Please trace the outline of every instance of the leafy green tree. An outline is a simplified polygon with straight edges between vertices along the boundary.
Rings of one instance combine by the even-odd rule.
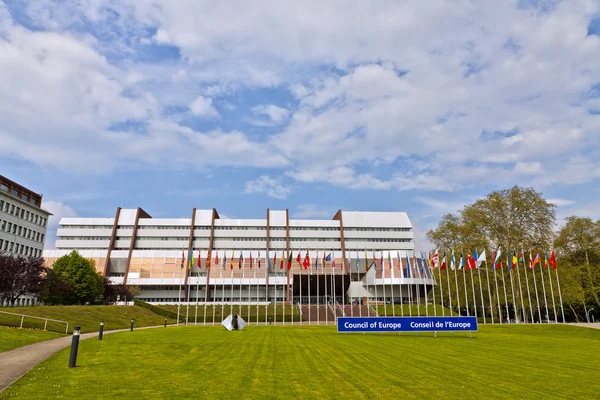
[[[5,301],[13,306],[17,299],[24,295],[39,296],[47,269],[45,266],[42,258],[27,257],[0,252],[0,305]]]
[[[92,303],[103,294],[104,288],[104,277],[96,271],[94,262],[81,256],[76,250],[69,254],[59,258],[53,264],[52,269],[61,282],[69,286],[70,288],[68,295],[63,299],[66,304],[84,304],[88,302]]]

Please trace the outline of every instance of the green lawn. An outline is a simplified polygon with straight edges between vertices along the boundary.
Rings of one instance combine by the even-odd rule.
[[[69,350],[65,349],[37,367],[0,395],[0,399],[9,398],[38,399],[43,392],[45,398],[74,398],[78,399],[111,398],[161,399],[165,398],[248,399],[366,399],[417,398],[446,399],[469,398],[597,399],[600,392],[599,369],[600,330],[557,325],[521,326],[487,325],[470,340],[465,332],[453,338],[448,334],[439,334],[436,339],[430,334],[383,334],[337,334],[335,327],[299,326],[251,326],[240,332],[229,332],[217,327],[173,327],[108,335],[103,341],[89,340],[81,342],[77,369],[67,369]]]
[[[61,337],[65,335],[57,333],[15,328],[0,326],[0,352],[9,350],[31,344]]]
[[[128,328],[132,317],[135,321],[135,326],[143,326],[162,325],[165,318],[141,307],[131,306],[36,306],[34,307],[18,307],[0,308],[1,311],[61,320],[69,322],[69,331],[72,331],[73,325],[81,325],[81,332],[93,332],[99,329],[100,320],[105,320],[105,330]],[[21,318],[0,313],[0,325],[11,326],[19,326]],[[24,327],[42,329],[45,321],[25,318]],[[64,332],[64,324],[53,323],[49,322],[47,329],[58,332]],[[169,325],[176,320],[168,319]]]

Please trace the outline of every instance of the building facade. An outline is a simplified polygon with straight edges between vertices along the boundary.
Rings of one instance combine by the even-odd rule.
[[[363,212],[339,211],[329,220],[290,219],[288,210],[267,210],[264,219],[222,219],[216,210],[192,210],[190,219],[153,218],[142,209],[117,209],[114,218],[62,218],[57,234],[56,250],[45,250],[44,256],[50,266],[57,258],[75,250],[94,261],[97,269],[114,283],[141,286],[142,294],[137,297],[153,303],[177,302],[184,299],[193,302],[229,302],[327,304],[374,300],[399,302],[436,283],[430,271],[415,257],[412,224],[405,212]]]
[[[37,257],[42,257],[47,227],[48,217],[52,214],[41,208],[42,202],[42,196],[0,175],[0,251],[18,255]]]

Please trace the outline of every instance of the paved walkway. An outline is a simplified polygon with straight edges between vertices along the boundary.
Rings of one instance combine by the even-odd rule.
[[[600,323],[573,323],[569,325],[571,325],[590,328],[596,329],[600,329]]]
[[[72,335],[47,341],[36,343],[12,350],[0,353],[0,384],[0,392],[1,392],[38,364],[57,352],[70,346],[72,339]],[[99,336],[96,331],[91,333],[85,333],[80,335],[80,340],[92,338]],[[129,329],[105,331],[104,335],[119,332],[129,331]],[[135,330],[144,329],[157,328],[163,326],[153,326],[151,327],[145,327],[135,328]]]

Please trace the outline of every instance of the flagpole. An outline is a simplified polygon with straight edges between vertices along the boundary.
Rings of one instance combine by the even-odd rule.
[[[557,280],[557,286],[559,294],[560,305],[563,321],[563,323],[566,323],[564,312],[563,304],[562,295],[560,287],[559,275],[558,274],[557,269],[555,269],[555,272]]]
[[[189,280],[188,280],[186,293],[187,291],[186,300],[186,316],[185,325],[187,326],[189,322],[189,296],[190,292],[189,287],[190,287]],[[192,265],[190,260],[187,260],[190,262],[188,271],[186,271],[186,274],[189,274],[188,277],[189,278],[189,275],[191,275],[191,273]],[[192,256],[193,254],[193,249],[192,251]],[[193,255],[192,258],[193,260]]]
[[[384,265],[383,250],[381,250],[381,254],[380,261],[382,273],[382,285],[384,304],[384,316],[387,317],[387,299],[386,295],[387,293],[386,288],[385,267]]]
[[[312,298],[311,287],[312,267],[310,260],[310,254],[308,250],[307,249],[307,254],[309,254],[308,261],[307,259],[308,267],[307,265],[308,273],[308,303],[309,321],[309,325],[312,325],[311,313],[312,301],[311,296]]]
[[[373,264],[374,272],[374,277],[373,281],[375,288],[375,310],[376,316],[379,316],[378,298],[377,289],[377,264],[375,255],[375,251],[373,249],[373,256],[374,260]]]
[[[509,273],[509,277],[511,285],[512,300],[513,306],[513,311],[515,318],[515,323],[518,323],[519,318],[517,316],[517,308],[515,296],[513,280],[512,273],[512,267],[513,269],[512,262],[510,252],[507,254],[508,260],[508,265],[510,266]],[[510,317],[509,320],[510,322]]]
[[[259,321],[259,301],[260,303],[259,296],[259,288],[260,286],[258,282],[259,281],[256,276],[256,270],[255,268],[254,278],[254,282],[256,286],[256,324],[258,327]],[[260,260],[260,250],[258,253],[258,266],[260,266],[261,265]]]
[[[402,260],[399,254],[399,251],[397,250],[398,263],[399,275],[399,284],[400,300],[401,310],[400,308],[401,313],[401,317],[404,317],[404,313],[403,306],[404,302],[403,301],[402,284],[404,281],[404,275],[403,271]]]
[[[440,299],[442,310],[442,316],[445,317],[444,299],[443,288],[442,276],[441,272],[441,268],[442,262],[438,261],[439,265],[438,270],[438,275],[440,282],[439,286],[440,294]],[[440,255],[438,253],[438,260],[439,260]],[[447,267],[448,266],[444,267],[447,268]]]
[[[221,308],[221,318],[223,321],[224,317],[224,286],[223,272],[225,268],[226,264],[226,252],[227,250],[225,248],[223,260],[223,264],[220,273],[220,278],[222,295]]]
[[[481,264],[478,259],[475,261],[478,273],[478,277],[480,288],[480,294],[482,310],[482,314],[484,322],[484,324],[487,324],[486,319],[486,313],[485,309],[483,293],[482,286],[480,268]],[[480,254],[478,258],[482,257],[481,256]],[[483,254],[485,255],[485,249]]]
[[[420,282],[416,284],[417,288],[417,312],[419,317],[421,316],[420,313],[420,308],[421,302],[420,304],[421,299],[420,292]],[[422,278],[420,272],[419,274],[418,262],[415,253],[413,249],[413,261],[417,268],[415,269],[416,273],[417,279],[422,281]]]
[[[426,313],[426,316],[429,316],[428,309],[428,297],[427,282],[429,279],[428,274],[429,270],[427,264],[427,262],[423,260],[423,257],[421,261],[422,266],[421,273],[422,271],[423,279],[424,293],[426,305],[425,309]]]
[[[336,289],[335,268],[335,260],[336,258],[335,253],[335,249],[333,249],[332,252],[333,255],[331,268],[332,272],[330,281],[333,294],[333,305],[335,313],[334,312],[334,317],[336,317],[336,321],[333,322],[337,322],[337,306],[339,305],[337,301],[336,293]]]
[[[301,311],[302,309],[302,303],[303,305],[302,298],[302,290],[303,270],[303,266],[301,265],[299,269],[299,306]],[[302,314],[301,312],[300,319],[300,323],[303,324],[302,318]]]
[[[199,301],[199,283],[200,267],[198,268],[197,285],[196,301],[195,310],[195,324],[193,325],[197,326],[198,309]],[[200,258],[199,259],[200,261]]]
[[[251,279],[250,275],[249,273],[248,282],[248,297],[247,295],[248,300],[247,304],[248,318],[248,323],[250,323],[251,319],[251,314],[250,316],[251,310]],[[255,268],[252,264],[253,260],[252,259],[252,252],[250,251],[251,268],[254,270],[254,276],[255,274]]]
[[[473,265],[470,265],[469,267],[471,274],[472,288],[473,302],[475,318],[479,318],[478,317],[475,292],[474,281],[473,269]]]
[[[534,323],[534,319],[532,305],[531,297],[530,292],[530,288],[528,278],[527,270],[525,260],[524,250],[523,249],[521,253],[523,261],[524,273],[526,280],[528,299],[529,304],[530,312],[531,323]]]
[[[539,320],[539,324],[540,323],[542,322],[541,315],[541,311],[539,303],[539,298],[535,274],[533,262],[530,263],[530,268],[532,271],[533,279],[534,283],[534,287],[536,298],[536,302]],[[531,250],[529,250],[530,254],[530,261],[532,256]]]
[[[328,325],[329,300],[327,288],[327,282],[326,267],[327,259],[326,261],[325,249],[323,254],[324,256],[323,260],[322,273],[324,278],[325,304],[326,325]]]
[[[413,280],[412,275],[414,275],[413,268],[415,267],[410,265],[410,261],[408,257],[408,250],[407,252],[406,258],[407,260],[407,280],[411,280],[410,281],[408,285],[409,293],[409,317],[413,317],[412,316],[413,294],[412,287]]]
[[[245,259],[243,255],[243,251],[241,249],[240,251],[240,258],[238,261],[238,270],[241,270],[241,275],[239,285],[239,297],[238,310],[238,314],[241,318],[242,316],[242,288],[245,275],[244,267]]]
[[[540,266],[540,273],[542,281],[542,286],[543,290],[544,300],[546,315],[546,320],[548,321],[550,320],[549,315],[548,305],[547,301],[547,297],[545,287],[545,281],[542,269],[543,269],[543,266]]]
[[[230,279],[231,286],[229,300],[230,298],[230,314],[233,315],[234,311],[234,290],[233,292],[234,283],[233,285],[234,279],[234,268],[233,264],[235,259],[234,251],[232,251],[232,254],[230,263],[231,281]]]
[[[522,285],[520,277],[519,267],[519,263],[517,259],[517,272],[518,282],[520,293],[521,306],[522,314],[523,318],[525,323],[527,323],[527,317],[524,305],[524,300],[522,290]]]
[[[178,298],[177,317],[177,321],[176,325],[178,326],[180,321],[180,317],[181,299],[181,289],[183,277],[183,274],[180,273],[179,285],[178,294]],[[184,259],[183,254],[184,254],[184,250],[182,248],[182,259],[181,263],[180,272],[183,272]]]
[[[454,315],[453,314],[452,299],[452,294],[450,282],[449,273],[449,267],[447,263],[446,256],[446,250],[444,253],[444,260],[446,263],[446,268],[447,282],[449,301],[449,306],[450,316]]]
[[[550,269],[548,266],[548,273],[551,291],[552,302],[553,306],[553,310],[555,322],[556,324],[558,321],[557,315],[556,313],[555,298],[553,290],[552,278],[551,277]],[[546,260],[547,258],[547,252],[546,254]]]
[[[487,264],[487,255],[485,261],[486,266],[485,270],[486,272],[486,278],[488,290],[488,296],[489,300],[491,317],[492,321],[492,324],[494,324],[494,320],[493,309],[491,293],[490,283],[489,276],[489,272],[488,267],[489,269],[489,264]],[[493,260],[493,256],[492,254],[492,258]]]
[[[432,261],[432,265],[428,265],[429,268],[428,271],[430,281],[432,281],[431,285],[432,287],[432,303],[434,311],[434,316],[437,317],[437,311],[435,293],[435,286],[437,286],[437,282],[435,282],[435,276],[433,268],[434,268],[433,262]]]
[[[454,265],[454,269],[453,267],[455,278],[455,286],[456,290],[457,304],[458,314],[460,317],[461,313],[460,299],[458,285],[457,272],[458,268],[455,264],[455,259],[454,252],[453,250],[451,265]]]
[[[505,306],[507,314],[507,318],[509,324],[510,322],[510,316],[507,298],[507,294],[505,281],[504,274],[504,270],[501,268],[502,281],[503,285],[505,301]]]
[[[203,324],[205,327],[206,323],[207,302],[208,300],[208,266],[209,265],[205,264],[206,275],[205,286],[205,296],[203,308],[203,316],[204,314],[203,320]],[[200,264],[201,264],[201,253],[199,249],[199,253],[198,256]],[[200,270],[202,268],[199,268],[199,272]],[[208,253],[207,256],[208,258]],[[198,278],[199,280],[199,275]]]
[[[498,317],[500,324],[503,324],[502,311],[501,313],[500,301],[498,285],[496,270],[496,262],[494,259],[493,264],[494,277],[496,289],[497,304],[498,312]],[[497,250],[500,251],[500,249]]]
[[[465,306],[467,314],[467,316],[470,316],[470,312],[469,308],[470,308],[468,300],[468,294],[466,280],[466,276],[464,258],[461,248],[461,256],[459,265],[461,268],[463,275],[464,286],[465,298]]]

